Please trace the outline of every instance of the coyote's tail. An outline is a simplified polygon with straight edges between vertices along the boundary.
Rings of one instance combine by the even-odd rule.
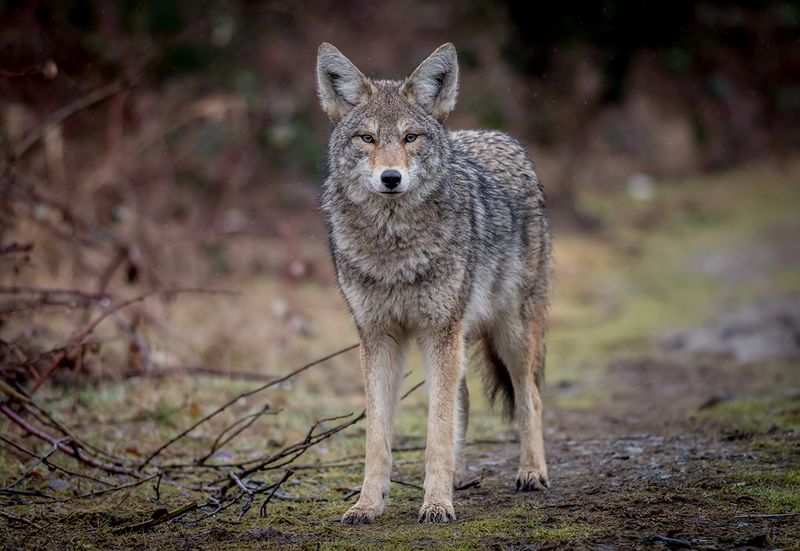
[[[492,342],[487,336],[480,340],[476,350],[476,360],[482,367],[484,387],[490,402],[493,407],[499,402],[501,410],[505,418],[510,421],[514,419],[515,411],[515,396],[511,377],[507,367],[500,357]],[[538,357],[538,364],[535,368],[534,377],[534,384],[540,389],[544,376],[544,343],[541,342],[542,350]]]
[[[514,418],[515,408],[514,392],[511,377],[507,368],[488,337],[481,339],[476,351],[477,360],[482,366],[484,387],[490,402],[493,407],[498,401],[504,416],[509,421]]]

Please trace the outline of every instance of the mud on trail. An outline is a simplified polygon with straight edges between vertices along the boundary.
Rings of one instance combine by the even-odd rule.
[[[513,429],[502,423],[483,400],[478,374],[469,375],[472,410],[466,453],[473,484],[456,492],[457,523],[424,526],[417,523],[423,477],[426,401],[421,391],[404,400],[396,429],[392,494],[386,512],[373,525],[350,527],[339,522],[363,476],[363,425],[359,423],[310,450],[261,519],[256,507],[238,523],[238,506],[192,526],[170,521],[141,532],[120,534],[117,528],[150,519],[158,509],[173,509],[187,501],[187,493],[165,484],[156,497],[149,484],[90,500],[68,500],[81,489],[40,466],[21,489],[57,493],[65,502],[46,505],[21,505],[6,496],[3,508],[38,524],[37,528],[8,518],[0,519],[0,547],[7,549],[59,548],[114,549],[358,548],[573,549],[682,548],[705,549],[800,549],[800,240],[795,205],[800,204],[800,165],[783,170],[754,169],[664,187],[650,204],[619,196],[586,196],[584,206],[601,220],[614,220],[596,235],[556,234],[556,287],[551,317],[547,376],[543,391],[545,435],[551,490],[521,494],[514,489],[518,452]],[[253,386],[194,377],[106,382],[78,392],[47,388],[42,399],[75,430],[97,429],[96,441],[115,453],[142,456],[229,397]],[[242,405],[239,415],[265,401],[284,412],[257,422],[217,459],[224,462],[275,449],[304,435],[312,420],[360,410],[364,402],[354,353],[303,374],[303,379]],[[243,284],[242,302],[218,305],[213,312],[187,311],[174,314],[195,319],[197,331],[218,332],[221,324],[258,327],[264,313],[251,307],[278,293],[291,293],[292,309],[306,316],[315,338],[285,347],[295,355],[277,357],[288,369],[351,342],[354,336],[332,284],[283,289],[273,283]],[[214,438],[211,431],[196,431],[169,453],[184,459],[198,456]],[[5,453],[0,464],[4,486],[31,465]],[[263,350],[256,330],[249,336],[231,336],[225,348],[246,352]],[[418,358],[410,357],[407,389],[419,379]],[[15,432],[14,438],[35,445]]]

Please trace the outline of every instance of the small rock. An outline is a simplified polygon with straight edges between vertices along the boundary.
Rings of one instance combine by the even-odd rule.
[[[55,479],[50,481],[48,485],[52,489],[56,491],[65,491],[71,488],[73,486],[68,481],[61,479]]]

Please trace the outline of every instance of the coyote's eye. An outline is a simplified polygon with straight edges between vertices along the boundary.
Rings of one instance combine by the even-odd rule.
[[[359,137],[366,143],[370,144],[374,143],[374,138],[372,135],[368,134],[363,134]]]
[[[404,140],[406,143],[410,143],[414,142],[417,138],[418,136],[415,134],[407,134],[406,136],[405,134]]]

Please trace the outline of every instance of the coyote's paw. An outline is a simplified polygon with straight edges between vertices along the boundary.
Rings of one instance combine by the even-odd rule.
[[[419,522],[422,523],[432,522],[439,523],[445,523],[455,521],[456,517],[453,506],[451,502],[445,502],[441,503],[424,503],[419,514]]]
[[[342,518],[342,523],[348,525],[370,524],[383,512],[374,507],[363,506],[358,504],[356,504],[345,513]]]
[[[549,481],[545,469],[525,469],[521,468],[518,473],[516,481],[516,489],[520,491],[543,491],[549,489]]]

